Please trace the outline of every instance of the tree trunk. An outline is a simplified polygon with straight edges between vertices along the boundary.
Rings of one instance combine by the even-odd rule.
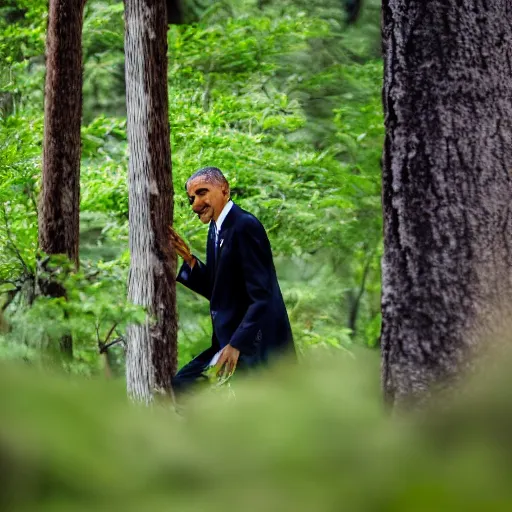
[[[489,2],[482,0],[383,0],[383,41],[385,68],[383,93],[386,133],[383,161],[384,242],[382,307],[383,321],[381,337],[383,389],[390,404],[405,404],[427,398],[435,387],[444,387],[472,367],[474,354],[500,336],[501,326],[510,312],[512,255],[511,208],[512,130],[512,3],[508,0]]]
[[[82,108],[82,53],[81,40],[85,0],[50,0],[46,48],[45,114],[42,177],[39,210],[39,244],[41,249],[49,255],[66,254],[78,268],[79,228],[79,185],[81,148],[80,143],[80,131]]]
[[[46,44],[46,69],[43,155],[41,188],[38,217],[39,227],[39,248],[49,255],[65,254],[74,264],[77,269],[79,265],[79,194],[81,139],[80,135],[82,108],[82,31],[85,0],[50,0]],[[66,334],[60,341],[60,351],[68,360],[73,357],[72,337]],[[41,283],[41,287],[53,290],[49,296],[58,297],[67,295],[65,289],[58,283],[51,283],[51,277],[48,283]]]
[[[346,13],[346,22],[349,24],[355,23],[358,19],[362,9],[363,0],[344,0],[344,6]]]
[[[353,289],[349,290],[348,297],[349,314],[348,327],[351,331],[350,336],[354,340],[357,334],[357,322],[362,299],[366,288],[366,282],[374,255],[373,250],[366,260],[358,292],[356,295]]]
[[[168,256],[168,229],[173,219],[173,189],[171,177],[170,136],[168,113],[167,70],[167,21],[165,0],[125,0],[125,43],[126,65],[127,129],[130,152],[129,169],[129,212],[131,261],[128,288],[129,299],[134,303],[145,307],[148,312],[148,321],[143,325],[130,326],[127,332],[127,344],[126,365],[128,393],[136,399],[149,402],[153,399],[155,392],[169,392],[172,376],[176,370],[177,350],[176,294],[175,285],[176,259]]]

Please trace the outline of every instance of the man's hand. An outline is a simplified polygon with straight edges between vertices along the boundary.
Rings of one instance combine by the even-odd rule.
[[[182,257],[185,262],[191,267],[192,269],[196,261],[195,257],[191,253],[189,246],[185,243],[181,236],[177,234],[173,227],[169,226],[169,230],[170,238],[172,244],[178,255]]]
[[[240,351],[228,344],[222,351],[215,367],[216,369],[216,374],[219,376],[231,376],[234,372],[236,368],[240,353]]]

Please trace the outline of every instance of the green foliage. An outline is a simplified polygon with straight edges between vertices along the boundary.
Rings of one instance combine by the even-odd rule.
[[[380,286],[379,265],[381,250],[380,190],[380,156],[383,136],[380,88],[382,65],[378,57],[378,10],[374,1],[368,1],[356,26],[346,27],[344,13],[335,2],[254,2],[235,0],[186,7],[202,16],[197,23],[169,28],[169,108],[175,200],[175,224],[199,256],[204,254],[206,231],[190,212],[183,188],[186,178],[199,167],[215,164],[226,172],[235,201],[261,218],[270,236],[280,280],[300,353],[306,353],[311,347],[334,346],[344,350],[358,344],[373,347],[378,343]],[[84,62],[84,100],[81,181],[81,273],[66,275],[67,300],[38,297],[28,311],[21,300],[13,300],[5,311],[12,332],[2,338],[11,345],[16,338],[29,347],[56,346],[58,335],[72,332],[75,342],[75,371],[99,372],[98,343],[115,323],[122,336],[124,324],[141,313],[130,309],[125,300],[128,262],[128,201],[122,3],[111,0],[87,2],[83,34]],[[41,155],[46,3],[12,0],[0,13],[0,52],[4,57],[0,96],[12,102],[0,121],[0,192],[5,214],[0,220],[0,284],[5,292],[35,277],[37,240],[36,202]],[[178,286],[180,362],[185,362],[208,345],[211,331],[207,302]]]
[[[11,116],[0,124],[0,278],[0,286],[33,273],[35,266],[35,255],[37,247],[37,207],[36,203],[37,189],[37,181],[39,173],[39,163],[41,120],[22,116]]]
[[[444,407],[406,418],[383,414],[378,391],[378,358],[358,357],[355,361],[324,355],[298,369],[247,382],[233,382],[235,400],[218,388],[199,399],[182,404],[182,416],[176,415],[171,404],[156,405],[149,411],[126,403],[124,388],[100,379],[92,380],[55,376],[3,364],[0,370],[0,450],[3,470],[0,485],[0,508],[12,511],[166,510],[218,512],[226,510],[303,512],[388,510],[395,511],[508,511],[512,504],[510,480],[512,469],[508,450],[512,425],[509,360],[500,371],[486,372],[477,383],[475,392],[445,402]]]
[[[124,58],[123,45],[124,41],[123,12],[123,2],[109,1],[92,1],[86,4],[83,31],[83,49],[84,71],[83,94],[84,101],[83,118],[86,123],[94,122],[95,117],[102,117],[105,113],[118,116],[125,116],[126,110],[124,84]]]

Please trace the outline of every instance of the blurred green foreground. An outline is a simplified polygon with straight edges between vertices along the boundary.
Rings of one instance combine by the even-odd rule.
[[[387,416],[380,401],[378,360],[361,357],[354,359],[329,356],[264,378],[235,382],[230,390],[210,390],[186,403],[180,416],[165,402],[149,408],[127,403],[123,383],[46,374],[30,368],[2,365],[0,372],[0,510],[73,511],[77,510],[274,511],[357,511],[510,510],[512,506],[511,410],[509,378],[494,375],[494,383],[469,398],[462,398],[442,411],[403,418]]]

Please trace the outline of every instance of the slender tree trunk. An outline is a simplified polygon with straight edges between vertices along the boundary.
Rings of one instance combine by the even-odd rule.
[[[372,251],[366,260],[358,292],[355,294],[353,289],[350,290],[348,296],[349,312],[348,327],[351,331],[350,337],[354,339],[357,334],[357,323],[361,302],[366,289],[366,282],[370,269],[374,254]]]
[[[425,399],[436,388],[458,379],[472,364],[472,356],[499,335],[504,316],[510,314],[512,265],[511,182],[512,159],[512,3],[508,0],[465,0],[383,0],[383,35],[385,70],[383,93],[386,133],[383,161],[383,200],[385,249],[383,258],[382,329],[381,337],[383,386],[386,398],[392,405]]]
[[[168,256],[168,227],[173,221],[173,189],[171,176],[170,137],[168,114],[167,70],[167,21],[165,0],[125,0],[125,43],[128,138],[130,150],[129,173],[129,211],[131,263],[129,277],[129,299],[134,303],[145,307],[150,315],[144,325],[132,326],[128,329],[126,363],[128,393],[136,399],[148,402],[152,400],[155,392],[166,392],[170,390],[171,378],[176,369],[177,353],[177,329],[175,283],[176,259]]]
[[[79,185],[81,148],[80,143],[80,131],[82,108],[82,53],[81,40],[85,0],[50,0],[46,48],[45,114],[42,177],[39,210],[39,244],[41,249],[49,255],[66,254],[78,267],[79,227]]]
[[[346,21],[350,24],[355,23],[358,19],[362,9],[363,0],[345,0],[344,5],[346,13]]]
[[[82,109],[82,31],[85,0],[50,0],[46,44],[46,67],[43,157],[41,189],[38,218],[39,224],[39,245],[41,250],[50,255],[66,254],[78,269],[79,263],[79,187],[81,144],[80,132]],[[72,337],[66,334],[60,341],[61,353],[68,358],[72,358],[73,352]],[[58,297],[67,295],[64,288],[57,283],[48,282],[41,285],[42,289],[54,290],[51,296]]]

